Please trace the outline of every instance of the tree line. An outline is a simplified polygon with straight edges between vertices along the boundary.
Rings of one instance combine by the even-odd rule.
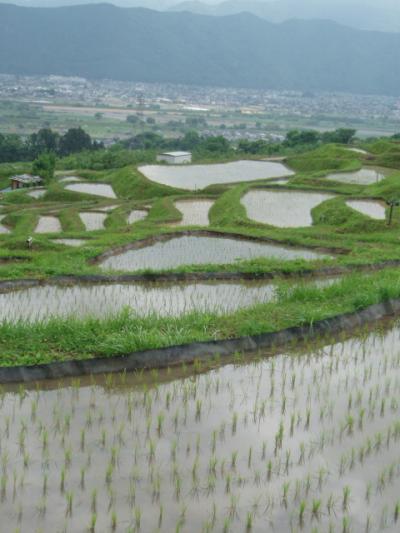
[[[93,151],[103,148],[103,144],[92,140],[89,134],[85,132],[81,127],[69,129],[65,134],[60,134],[48,128],[44,128],[24,138],[16,134],[0,134],[0,163],[5,162],[30,161],[34,160],[43,154],[54,154],[54,156],[63,157],[85,150]]]

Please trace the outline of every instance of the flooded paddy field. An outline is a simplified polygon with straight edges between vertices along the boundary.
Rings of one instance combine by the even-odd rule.
[[[99,211],[106,212],[110,212],[117,208],[119,206],[117,205],[108,205],[110,206],[97,207],[98,212]]]
[[[350,200],[345,203],[353,209],[371,218],[379,220],[386,220],[386,206],[381,202],[370,200]]]
[[[126,309],[140,316],[177,316],[194,311],[224,313],[273,300],[276,294],[274,285],[269,282],[199,282],[197,283],[154,283],[146,284],[134,283],[130,284],[126,283],[63,286],[51,284],[0,293],[0,322],[6,321],[13,323],[20,321],[32,322],[64,317],[110,317]]]
[[[321,203],[334,197],[329,194],[310,192],[303,192],[260,190],[251,190],[245,194],[241,200],[242,205],[246,208],[248,218],[255,221],[279,227],[300,227],[311,226],[313,222],[311,214],[311,210]]]
[[[66,183],[81,182],[82,180],[83,179],[76,176],[66,176],[59,179],[59,182],[64,183]]]
[[[364,168],[360,170],[355,172],[349,172],[337,173],[329,174],[326,179],[344,183],[352,184],[365,185],[370,185],[379,182],[385,178],[384,174],[378,171],[373,169]]]
[[[208,200],[204,199],[202,200],[179,200],[174,203],[175,207],[182,213],[182,220],[174,225],[183,226],[189,226],[193,225],[204,226],[209,226],[209,211],[214,204],[214,200]]]
[[[27,195],[35,199],[39,199],[45,196],[47,189],[43,188],[39,188],[31,191],[27,193]]]
[[[141,220],[143,220],[147,217],[148,213],[148,211],[144,210],[132,210],[129,214],[127,220],[128,224],[132,224]]]
[[[367,155],[369,154],[366,150],[358,148],[347,148],[348,152],[349,151],[363,155]]]
[[[165,165],[146,165],[139,168],[140,172],[152,181],[178,188],[189,190],[203,189],[211,184],[233,183],[291,176],[295,173],[281,163],[266,161],[256,161],[244,160],[233,162],[220,164],[198,165],[169,166]]]
[[[115,193],[113,189],[110,185],[106,184],[98,183],[74,183],[69,185],[66,185],[65,189],[72,191],[88,194],[110,198],[116,199]]]
[[[130,271],[150,269],[157,270],[173,268],[183,265],[218,264],[228,264],[240,260],[248,260],[261,257],[270,258],[276,258],[284,260],[305,259],[310,260],[328,257],[322,253],[306,249],[288,248],[271,243],[224,237],[194,236],[178,236],[165,241],[154,243],[142,248],[125,251],[106,258],[99,264],[103,270],[120,270]]]
[[[62,230],[60,221],[57,217],[53,216],[40,216],[38,223],[34,231],[36,233],[58,233]]]
[[[84,245],[89,240],[85,239],[71,238],[72,239],[65,238],[61,238],[59,239],[53,239],[52,242],[69,246],[78,247]]]
[[[85,226],[87,231],[94,231],[104,229],[104,222],[107,217],[107,214],[94,212],[79,212],[79,216]]]
[[[199,365],[173,369],[40,384],[30,390],[18,386],[2,388],[0,510],[2,528],[6,531],[124,532],[133,531],[154,532],[308,532],[315,531],[393,533],[399,531],[400,457],[399,453],[400,433],[399,410],[400,379],[399,326],[393,325],[383,333],[370,333],[362,338],[321,343],[272,357],[235,357],[234,362],[207,371]]]

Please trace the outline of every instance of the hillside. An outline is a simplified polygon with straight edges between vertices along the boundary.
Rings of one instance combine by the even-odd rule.
[[[400,94],[400,34],[358,31],[326,21],[290,21],[280,24],[274,24],[245,13],[224,17],[216,17],[177,12],[160,12],[139,8],[124,9],[105,4],[65,7],[54,9],[17,7],[3,3],[0,7],[0,72],[18,74],[47,74],[76,75],[92,78],[107,78],[133,81],[164,82],[258,88],[395,94]]]

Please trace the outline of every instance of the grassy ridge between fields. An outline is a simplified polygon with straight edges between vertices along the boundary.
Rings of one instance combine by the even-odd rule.
[[[71,359],[84,359],[96,357],[109,357],[131,353],[137,351],[164,347],[191,342],[231,338],[277,331],[294,326],[306,325],[344,313],[357,311],[379,302],[400,297],[400,275],[398,270],[389,270],[367,275],[355,274],[342,279],[327,287],[318,287],[314,284],[299,284],[295,286],[282,281],[278,286],[277,300],[266,304],[260,304],[229,314],[194,312],[177,318],[169,317],[165,318],[154,315],[142,318],[127,310],[112,318],[106,319],[87,318],[82,320],[77,318],[55,319],[35,324],[19,323],[14,325],[6,323],[0,324],[0,338],[1,366],[29,365]]]

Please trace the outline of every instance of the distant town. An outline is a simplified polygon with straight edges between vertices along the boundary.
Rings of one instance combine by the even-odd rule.
[[[82,126],[95,138],[109,144],[147,130],[174,137],[193,129],[204,135],[222,135],[230,141],[245,139],[251,140],[262,139],[274,141],[282,139],[289,129],[317,129],[321,131],[342,127],[355,128],[359,137],[391,135],[400,131],[400,98],[384,96],[373,96],[327,93],[305,93],[290,91],[269,91],[162,84],[133,83],[107,80],[91,81],[82,78],[53,76],[16,76],[2,74],[0,78],[0,133],[30,134],[42,127],[49,127],[61,132],[75,126]]]

